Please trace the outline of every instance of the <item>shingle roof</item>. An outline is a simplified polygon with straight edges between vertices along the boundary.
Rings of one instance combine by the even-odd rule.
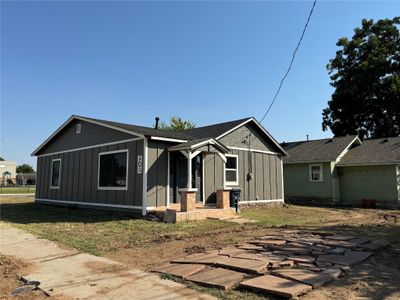
[[[324,162],[335,161],[338,157],[357,137],[358,136],[352,135],[353,136],[338,137],[329,139],[325,139],[306,141],[302,141],[286,143],[282,143],[281,145],[284,149],[290,156],[284,157],[284,163],[289,163],[314,162]]]
[[[184,139],[188,140],[206,138],[215,138],[246,121],[251,118],[246,118],[232,121],[215,124],[207,126],[199,127],[193,129],[182,131],[176,131],[164,130],[141,126],[98,119],[78,116],[82,118],[99,122],[117,127],[128,130],[148,136],[167,137],[167,138]]]
[[[188,135],[185,131],[174,131],[157,129],[150,127],[141,126],[111,121],[100,119],[91,118],[80,116],[79,117],[90,120],[106,124],[123,129],[142,134],[148,136],[153,136],[170,138],[181,139],[186,139],[184,140],[192,139],[192,137]]]
[[[188,134],[194,137],[199,139],[202,138],[216,138],[224,133],[237,126],[250,119],[252,118],[251,117],[245,118],[237,120],[211,125],[207,126],[199,127],[184,131]]]
[[[396,163],[400,163],[400,137],[393,137],[389,138],[372,139],[364,140],[362,144],[354,147],[347,152],[338,165],[364,165],[373,164]]]

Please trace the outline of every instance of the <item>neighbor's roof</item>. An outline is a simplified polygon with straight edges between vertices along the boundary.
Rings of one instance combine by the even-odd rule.
[[[371,139],[364,140],[362,144],[354,147],[348,151],[344,157],[341,160],[338,166],[353,165],[370,165],[383,164],[400,163],[400,137],[393,137],[389,138]]]
[[[289,155],[283,159],[284,163],[291,163],[326,162],[334,161],[354,142],[360,143],[360,141],[356,135],[351,135],[353,136],[338,137],[327,139],[304,141],[293,142],[287,143],[281,143],[281,145],[284,149]]]

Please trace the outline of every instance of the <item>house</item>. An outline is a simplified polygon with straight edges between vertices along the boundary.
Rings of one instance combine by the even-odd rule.
[[[280,144],[290,156],[284,157],[284,172],[285,198],[292,202],[315,203],[358,206],[362,201],[371,200],[375,201],[379,207],[400,207],[400,137],[377,139],[369,139],[362,141],[356,136],[346,136],[327,139],[286,143]]]
[[[12,185],[16,183],[16,163],[17,162],[13,161],[2,160],[1,162],[0,160],[0,185],[3,186]]]
[[[72,205],[119,210],[128,210],[144,214],[155,209],[180,206],[183,211],[193,210],[197,206],[212,207],[216,205],[226,207],[230,188],[241,188],[240,206],[277,204],[284,201],[283,189],[282,158],[287,154],[266,130],[252,117],[178,132],[114,122],[73,115],[31,154],[37,156],[37,173],[36,202],[64,205]]]

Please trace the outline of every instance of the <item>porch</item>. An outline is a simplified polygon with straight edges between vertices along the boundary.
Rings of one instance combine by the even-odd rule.
[[[167,222],[178,222],[190,220],[201,220],[209,218],[216,218],[220,219],[233,218],[235,215],[235,209],[230,207],[230,189],[225,186],[225,178],[222,179],[223,184],[215,190],[215,196],[211,201],[205,193],[205,187],[207,180],[204,170],[204,162],[209,155],[218,155],[222,161],[221,169],[227,160],[225,154],[229,153],[229,149],[219,142],[214,139],[200,139],[181,144],[172,146],[168,148],[169,185],[169,193],[167,206],[161,207],[156,207],[153,211],[163,220]],[[226,174],[222,171],[224,178]]]

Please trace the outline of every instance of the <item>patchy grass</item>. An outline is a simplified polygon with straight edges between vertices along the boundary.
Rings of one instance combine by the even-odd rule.
[[[207,239],[211,236],[223,235],[226,242],[238,242],[236,231],[252,231],[273,226],[297,228],[323,228],[338,231],[350,231],[357,235],[386,237],[400,242],[397,236],[400,228],[400,211],[331,208],[298,206],[291,205],[279,208],[267,208],[245,211],[241,212],[241,217],[258,220],[256,224],[241,225],[224,221],[210,220],[172,224],[148,221],[140,218],[133,218],[132,215],[97,210],[79,209],[34,204],[31,197],[2,197],[1,202],[1,220],[43,238],[62,243],[82,251],[97,255],[103,255],[121,249],[126,249],[138,246],[142,247],[146,244],[180,240],[191,238]]]
[[[255,236],[264,235],[271,231],[271,227],[318,230],[340,233],[346,233],[361,237],[384,238],[390,241],[394,252],[400,253],[400,210],[390,210],[362,209],[300,206],[292,205],[279,208],[261,208],[242,212],[241,217],[257,220],[259,222],[243,225],[222,221],[210,220],[172,224],[147,221],[127,214],[85,209],[78,209],[34,204],[31,197],[0,197],[0,213],[1,221],[47,239],[96,255],[105,255],[126,265],[147,270],[165,263],[178,256],[184,255],[197,248],[217,248],[221,246],[234,244]],[[263,299],[254,293],[240,290],[223,291],[199,286],[185,282],[190,287],[202,292],[208,293],[222,299]],[[396,263],[395,257],[391,254],[385,261],[389,265]],[[343,286],[331,288],[334,293],[343,292]],[[374,265],[371,270],[371,277],[376,270]],[[175,279],[164,275],[165,279]],[[329,288],[326,293],[331,294]],[[383,264],[379,261],[378,266]],[[345,292],[354,293],[347,290]]]
[[[2,198],[1,203],[1,220],[43,238],[62,243],[82,251],[97,255],[103,255],[114,250],[128,248],[148,243],[183,239],[187,237],[202,236],[207,236],[212,232],[220,229],[232,227],[232,224],[223,221],[207,220],[196,222],[187,222],[176,224],[167,224],[159,222],[153,222],[142,219],[134,218],[130,215],[122,213],[116,213],[97,210],[79,209],[41,205],[35,205],[31,197],[16,198]]]
[[[10,187],[6,186],[8,187],[1,187],[0,190],[0,194],[20,194],[31,193],[35,193],[35,186],[19,186],[15,187],[11,186]]]

